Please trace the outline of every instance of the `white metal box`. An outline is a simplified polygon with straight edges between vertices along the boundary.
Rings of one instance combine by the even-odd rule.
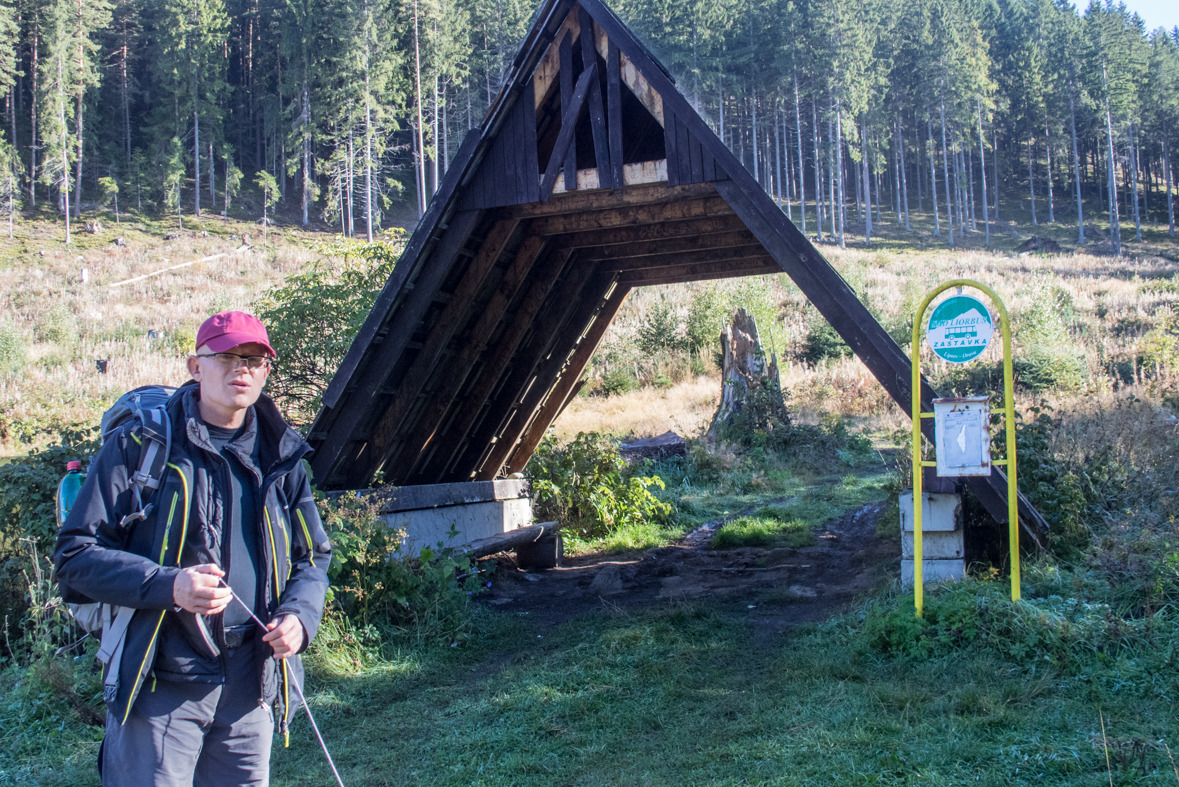
[[[935,449],[938,477],[971,476],[987,476],[991,475],[989,396],[934,399]]]

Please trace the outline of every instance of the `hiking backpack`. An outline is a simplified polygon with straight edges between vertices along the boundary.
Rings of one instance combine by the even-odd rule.
[[[178,389],[166,386],[155,385],[139,387],[123,395],[102,416],[100,427],[100,440],[103,444],[126,423],[136,420],[141,427],[138,458],[134,472],[130,476],[134,510],[119,521],[123,527],[146,518],[153,509],[152,496],[162,482],[171,446],[171,425],[165,406]],[[135,609],[97,602],[67,604],[70,613],[84,630],[92,634],[101,633],[101,643],[97,658],[103,663],[118,662],[127,629]],[[111,670],[107,680],[117,677],[117,670]]]

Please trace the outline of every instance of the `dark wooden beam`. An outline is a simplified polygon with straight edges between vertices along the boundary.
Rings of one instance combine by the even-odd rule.
[[[609,183],[610,160],[602,94],[600,81],[597,77],[597,54],[595,46],[593,21],[584,9],[579,9],[580,38],[584,73],[593,69],[594,77],[590,86],[588,101],[589,116],[595,154],[596,169],[600,186]]]
[[[562,123],[554,148],[550,156],[540,187],[540,198],[542,202],[547,201],[554,187],[558,173],[574,138],[577,118],[585,101],[590,86],[594,83],[596,72],[596,63],[580,75],[567,110],[563,110]]]
[[[585,331],[591,323],[614,285],[610,278],[599,275],[595,285],[591,283],[560,330],[552,333],[553,339],[550,351],[542,355],[543,361],[535,367],[535,374],[528,376],[524,385],[520,387],[511,415],[495,433],[495,442],[476,472],[475,480],[487,480],[494,479],[509,456],[514,451],[525,430]]]
[[[491,228],[438,318],[434,321],[420,351],[398,384],[389,407],[381,416],[368,436],[369,445],[363,465],[353,470],[367,479],[372,477],[385,461],[398,432],[406,426],[405,418],[417,403],[424,387],[433,374],[455,332],[465,324],[474,298],[482,288],[519,224],[517,219],[498,220]]]
[[[713,264],[756,259],[763,259],[769,256],[759,242],[750,245],[716,249],[704,249],[699,251],[674,253],[661,255],[647,255],[630,258],[618,258],[599,262],[598,266],[600,270],[625,271],[636,271],[648,269],[664,269],[696,264]]]
[[[690,237],[703,234],[740,231],[744,229],[744,224],[735,216],[718,216],[710,218],[682,221],[671,221],[657,224],[634,227],[624,227],[568,233],[554,238],[554,242],[559,248],[576,248],[631,244],[660,241],[668,239]]]
[[[574,90],[572,50],[572,32],[568,31],[559,46],[559,73],[561,97],[561,106],[563,114],[572,105]],[[574,192],[577,188],[576,146],[567,144],[564,155],[563,162],[565,188],[567,192]],[[547,194],[551,194],[551,188],[546,190],[542,188],[541,193],[542,201],[547,199]],[[572,120],[575,127],[576,115]]]
[[[716,196],[716,191],[711,183],[702,183],[670,188],[663,182],[630,185],[624,192],[605,190],[569,191],[552,195],[548,202],[528,203],[502,207],[496,216],[503,217],[531,218],[614,208],[626,208],[642,205],[712,197]]]
[[[703,219],[732,214],[732,210],[726,201],[717,196],[700,199],[679,201],[589,212],[567,214],[533,219],[528,230],[533,234],[554,235],[598,229],[635,226],[696,219]]]
[[[614,290],[597,314],[539,409],[506,464],[506,473],[521,472],[533,454],[548,429],[568,403],[570,396],[580,387],[584,373],[612,321],[617,314],[630,291],[630,287],[619,284]]]
[[[444,444],[436,447],[417,474],[429,483],[445,480],[468,480],[514,402],[514,397],[548,347],[569,311],[568,305],[576,303],[595,269],[590,265],[579,265],[568,250],[555,252],[552,265],[530,288],[519,308],[514,311],[512,321],[484,358],[474,383],[467,387],[470,397],[436,442]]]
[[[607,111],[611,180],[613,189],[619,190],[623,189],[623,155],[620,58],[620,52],[613,42],[609,41],[607,47]]]
[[[745,269],[715,270],[672,275],[662,272],[643,272],[637,275],[625,274],[620,276],[619,283],[632,287],[649,286],[657,286],[704,281],[763,275],[774,275],[782,272],[777,268],[757,267]]]
[[[544,250],[545,239],[530,235],[524,240],[488,302],[484,305],[474,325],[463,336],[456,353],[447,360],[447,370],[427,396],[427,402],[407,430],[408,435],[397,448],[398,458],[390,467],[387,477],[395,483],[409,475],[436,434],[452,402],[464,383],[500,321]]]
[[[684,253],[713,249],[723,249],[756,244],[760,246],[760,242],[746,230],[708,234],[695,234],[687,237],[583,248],[578,255],[580,260],[605,262],[622,259],[630,261],[645,256],[657,256],[665,254]]]
[[[327,437],[316,449],[311,461],[313,475],[323,483],[328,482],[342,451],[353,439],[357,426],[367,417],[377,394],[384,386],[391,370],[402,353],[440,286],[450,271],[453,260],[466,243],[481,215],[482,211],[463,211],[455,214],[440,241],[420,267],[420,273],[412,281],[412,286],[394,314],[385,338],[370,355],[365,364],[356,368],[356,387],[348,393],[346,405],[332,424]],[[363,482],[356,481],[357,486],[366,486],[367,479]]]

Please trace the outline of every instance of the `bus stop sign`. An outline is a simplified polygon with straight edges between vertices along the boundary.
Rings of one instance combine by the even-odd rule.
[[[941,303],[932,311],[927,325],[926,338],[930,347],[937,356],[951,363],[966,363],[979,357],[986,349],[993,335],[994,327],[988,308],[976,298],[965,295],[954,295]]]

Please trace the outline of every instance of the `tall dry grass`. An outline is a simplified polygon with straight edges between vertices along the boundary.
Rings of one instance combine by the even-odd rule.
[[[24,362],[10,374],[0,373],[0,455],[22,450],[20,443],[43,441],[40,431],[80,422],[93,422],[106,406],[125,391],[147,383],[180,384],[187,379],[183,358],[191,351],[197,327],[209,315],[225,309],[246,309],[259,295],[316,256],[308,237],[288,231],[285,238],[275,233],[270,244],[242,248],[241,233],[252,231],[249,223],[212,221],[187,231],[170,241],[128,232],[125,247],[112,242],[124,234],[113,228],[103,246],[88,238],[92,248],[64,250],[57,243],[0,264],[0,328],[15,332],[24,344]],[[219,254],[227,256],[170,271],[118,288],[111,285],[173,265]],[[106,374],[98,372],[97,360],[108,361]]]

